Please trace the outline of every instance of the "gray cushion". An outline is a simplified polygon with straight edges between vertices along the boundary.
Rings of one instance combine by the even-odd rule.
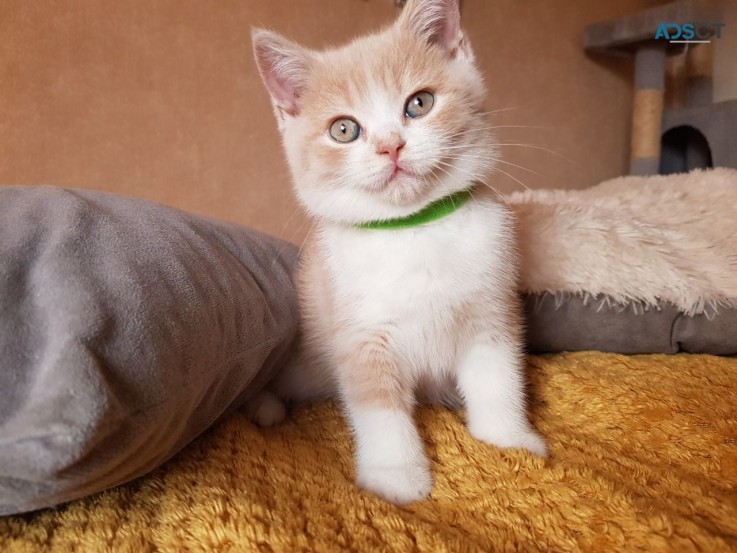
[[[44,187],[0,187],[0,514],[18,513],[57,504],[134,479],[164,462],[229,410],[238,407],[265,383],[288,354],[297,330],[296,300],[290,273],[297,254],[294,247],[260,233],[185,213],[156,204],[100,193]]]
[[[663,302],[655,308],[649,307],[643,302],[634,301],[624,305],[602,297],[593,299],[574,294],[529,294],[524,297],[529,348],[535,353],[591,350],[629,354],[652,353],[704,353],[716,355],[737,355],[737,310],[726,307],[710,311],[706,314],[687,315],[674,305]]]

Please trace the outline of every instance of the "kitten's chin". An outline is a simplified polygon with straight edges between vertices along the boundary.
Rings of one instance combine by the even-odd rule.
[[[298,186],[296,189],[299,199],[310,215],[323,222],[351,226],[368,222],[408,216],[422,209],[432,202],[468,186],[463,179],[444,178],[431,171],[425,174],[419,174],[411,171],[398,171],[393,174],[385,173],[382,178],[350,186],[343,183],[341,186]]]
[[[367,192],[373,195],[379,200],[400,208],[406,206],[413,205],[422,200],[424,196],[428,193],[430,187],[427,177],[422,175],[407,167],[401,167],[397,166],[387,170],[377,183],[372,184],[366,187]]]
[[[401,169],[393,175],[380,189],[376,191],[381,200],[399,207],[412,205],[422,200],[428,190],[428,185],[424,179]]]

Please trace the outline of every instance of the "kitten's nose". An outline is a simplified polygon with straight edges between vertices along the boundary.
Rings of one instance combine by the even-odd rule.
[[[396,163],[398,159],[400,151],[405,146],[405,141],[397,135],[392,135],[391,137],[385,140],[381,141],[377,144],[377,153],[382,154],[387,154],[392,162]]]

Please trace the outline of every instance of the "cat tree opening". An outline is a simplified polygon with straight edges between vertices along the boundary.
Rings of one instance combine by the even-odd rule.
[[[713,162],[711,149],[705,135],[695,127],[688,125],[682,125],[669,130],[662,135],[660,163],[658,172],[663,175],[686,172],[696,169],[713,168]]]

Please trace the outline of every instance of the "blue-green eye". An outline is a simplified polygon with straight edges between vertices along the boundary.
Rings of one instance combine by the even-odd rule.
[[[427,114],[433,106],[434,102],[434,97],[429,91],[421,91],[412,95],[408,100],[405,107],[405,116],[412,118],[418,118]]]
[[[339,118],[332,123],[329,129],[330,136],[336,141],[340,143],[348,143],[357,139],[360,134],[360,126],[355,120],[346,117],[344,118]]]

